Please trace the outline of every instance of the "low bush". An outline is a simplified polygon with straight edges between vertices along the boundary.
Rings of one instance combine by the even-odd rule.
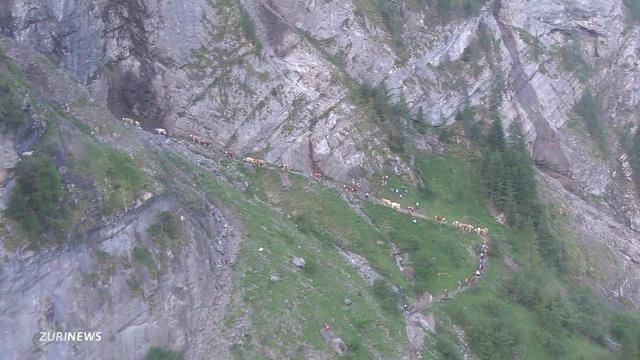
[[[251,42],[255,50],[258,54],[262,49],[262,44],[257,36],[254,22],[249,14],[244,8],[240,7],[240,26],[247,40]]]
[[[308,217],[303,215],[295,215],[292,219],[298,230],[305,234],[313,236],[317,239],[329,245],[334,245],[335,241],[334,237],[326,230],[318,224],[308,219]]]
[[[53,159],[45,155],[36,155],[36,156],[24,158],[18,165],[16,169],[16,177],[17,183],[12,192],[6,210],[6,215],[17,222],[32,241],[34,245],[42,245],[42,241],[36,238],[61,238],[63,230],[67,227],[67,212],[63,206],[64,194],[61,175]]]
[[[21,106],[22,102],[18,93],[18,84],[23,81],[22,76],[16,66],[4,53],[0,48],[0,123],[6,124],[13,129],[26,122],[27,118],[26,113],[22,111]],[[2,16],[0,10],[0,17]]]
[[[578,39],[572,40],[560,49],[560,54],[564,70],[572,73],[576,75],[581,82],[586,82],[590,76],[592,69],[591,67],[582,56],[582,48]]]
[[[583,121],[587,131],[596,144],[599,149],[605,154],[607,153],[608,149],[604,127],[599,112],[598,106],[594,97],[590,90],[588,88],[583,94],[578,102],[575,104],[574,109],[576,113]]]
[[[388,313],[398,315],[400,312],[398,307],[399,295],[390,288],[385,281],[381,279],[374,280],[373,291],[374,295],[382,309]]]
[[[144,360],[183,360],[184,356],[182,353],[164,349],[159,347],[151,347],[144,358]]]
[[[142,246],[137,246],[133,249],[132,253],[134,260],[140,264],[146,266],[153,277],[158,276],[159,272],[152,254],[146,247]]]
[[[177,215],[169,211],[164,211],[157,215],[156,222],[147,229],[148,233],[160,247],[164,248],[179,244],[182,242],[184,234],[183,224]]]
[[[634,20],[635,21],[639,21],[640,19],[640,0],[625,0],[623,1],[629,12],[630,18]]]
[[[461,360],[464,358],[454,343],[449,336],[446,336],[440,333],[436,334],[436,349],[441,357],[442,359],[451,360]]]

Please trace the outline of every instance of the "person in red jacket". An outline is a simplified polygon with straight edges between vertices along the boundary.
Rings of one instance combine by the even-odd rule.
[[[323,332],[328,332],[330,329],[329,325],[327,324],[329,323],[324,323],[322,327]]]

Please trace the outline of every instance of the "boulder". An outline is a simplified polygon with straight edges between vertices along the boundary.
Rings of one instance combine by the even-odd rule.
[[[330,345],[333,350],[340,355],[343,355],[347,350],[346,344],[340,339],[340,338],[336,337],[331,340]]]
[[[292,261],[295,266],[299,268],[304,268],[305,264],[306,264],[305,260],[301,257],[294,256]]]
[[[146,191],[142,191],[138,196],[136,200],[136,207],[138,207],[144,204],[150,199],[154,196],[154,194],[150,192]]]

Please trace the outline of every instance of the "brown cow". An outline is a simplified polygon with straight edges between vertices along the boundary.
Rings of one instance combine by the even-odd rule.
[[[132,126],[135,126],[136,122],[135,120],[127,117],[123,117],[122,120],[125,124]]]
[[[445,217],[437,216],[437,215],[434,217],[436,221],[442,224],[446,224],[447,222],[447,218]],[[455,223],[454,224],[455,226]]]
[[[250,158],[252,157],[245,157],[244,160],[247,163],[251,164],[255,166],[261,167],[265,167],[266,166],[266,162],[265,160]]]

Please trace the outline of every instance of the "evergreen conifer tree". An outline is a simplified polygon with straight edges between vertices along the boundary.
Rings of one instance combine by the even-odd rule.
[[[492,150],[499,151],[504,151],[506,145],[506,141],[503,129],[502,122],[498,116],[492,123],[487,136],[487,140],[489,145]]]

